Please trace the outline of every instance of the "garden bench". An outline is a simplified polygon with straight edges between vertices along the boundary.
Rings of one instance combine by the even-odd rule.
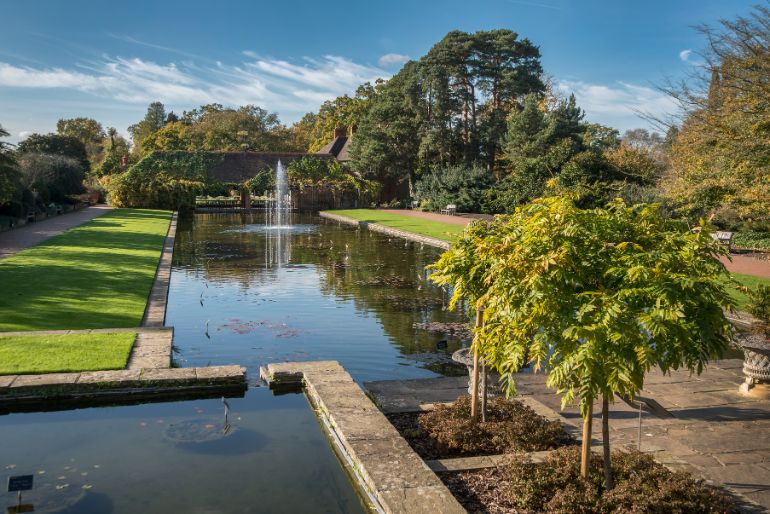
[[[716,240],[723,244],[727,245],[728,251],[732,251],[732,246],[733,232],[725,231],[717,231],[712,233],[712,237]]]
[[[445,209],[441,209],[440,214],[453,215],[457,214],[456,213],[456,205],[454,204],[448,204]]]

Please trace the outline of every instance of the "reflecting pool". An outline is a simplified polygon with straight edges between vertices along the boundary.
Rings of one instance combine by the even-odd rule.
[[[204,399],[0,416],[0,470],[5,474],[35,474],[35,489],[22,500],[35,506],[35,512],[94,513],[364,513],[366,508],[332,450],[303,394],[274,395],[258,382],[258,366],[274,361],[336,359],[359,381],[427,377],[464,371],[449,364],[449,354],[461,344],[445,334],[417,330],[414,325],[460,321],[459,315],[445,311],[446,294],[426,281],[425,266],[437,258],[437,250],[349,227],[323,222],[317,217],[295,215],[291,230],[266,230],[262,215],[201,214],[179,221],[166,323],[175,327],[175,365],[183,367],[238,363],[248,368],[250,388],[243,398],[228,398],[230,431],[213,437],[210,431],[220,431],[224,412],[222,399]],[[3,493],[1,509],[16,502],[15,494]]]

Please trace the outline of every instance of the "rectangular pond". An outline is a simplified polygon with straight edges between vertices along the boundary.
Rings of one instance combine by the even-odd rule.
[[[258,367],[266,363],[291,360],[339,360],[357,381],[425,377],[465,371],[450,364],[449,356],[461,343],[444,333],[421,330],[423,325],[461,321],[461,316],[445,311],[446,293],[427,282],[425,267],[440,255],[437,250],[307,216],[295,216],[292,230],[269,231],[259,214],[202,214],[179,220],[166,324],[175,327],[174,362],[181,367],[240,363],[248,368],[250,388],[243,398],[228,398],[228,430],[223,430],[225,406],[221,398],[0,416],[0,469],[6,474],[35,474],[35,490],[23,497],[39,512],[84,513],[333,513],[365,513],[365,505],[330,446],[303,394],[274,395],[258,382]],[[13,505],[16,495],[3,492],[1,501]]]

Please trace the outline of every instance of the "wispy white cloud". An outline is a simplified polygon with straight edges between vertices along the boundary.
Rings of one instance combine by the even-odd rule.
[[[383,67],[387,67],[400,64],[403,64],[410,60],[410,56],[406,55],[394,53],[388,53],[381,56],[378,61],[378,64]]]
[[[686,49],[679,52],[679,56],[681,60],[685,62],[688,61],[693,51],[690,49]]]
[[[29,137],[34,132],[28,131],[22,131],[18,133],[18,140],[21,141]]]
[[[640,113],[660,118],[664,118],[677,112],[678,107],[675,101],[664,93],[653,88],[619,81],[609,85],[601,84],[593,84],[581,81],[557,80],[554,88],[563,95],[574,94],[579,106],[585,110],[589,120],[624,130],[647,125],[647,121],[641,117]]]
[[[144,104],[157,100],[178,108],[190,108],[201,104],[216,102],[228,105],[258,104],[266,109],[277,111],[289,118],[308,111],[317,109],[319,104],[342,94],[352,93],[360,83],[389,77],[390,73],[378,67],[360,64],[339,56],[327,55],[319,59],[306,58],[298,62],[265,58],[248,51],[242,53],[248,59],[235,65],[218,62],[201,66],[189,61],[163,64],[137,58],[105,57],[95,62],[81,63],[71,69],[23,66],[0,62],[0,87],[74,90],[129,104]]]

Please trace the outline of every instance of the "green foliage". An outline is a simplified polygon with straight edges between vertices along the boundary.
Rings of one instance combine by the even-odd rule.
[[[766,250],[770,250],[770,232],[746,231],[748,232],[739,232],[734,234],[733,239],[733,245],[742,248]]]
[[[106,184],[112,204],[119,207],[135,207],[183,210],[194,208],[196,196],[205,192],[208,184],[207,170],[218,162],[220,157],[203,152],[189,153],[191,152],[152,152],[130,167],[126,172],[113,176]]]
[[[376,90],[351,146],[354,168],[368,177],[377,177],[385,183],[386,190],[395,196],[402,182],[412,184],[416,176],[426,170],[444,168],[461,164],[483,163],[489,170],[496,171],[499,165],[500,141],[505,131],[506,117],[527,93],[544,91],[539,51],[528,39],[520,39],[515,32],[506,29],[471,33],[451,31],[419,61],[410,61],[392,78]]]
[[[543,463],[534,463],[525,455],[512,455],[499,467],[508,484],[506,495],[514,504],[528,511],[552,514],[562,513],[605,514],[690,513],[694,514],[721,513],[738,514],[738,509],[728,492],[695,479],[683,472],[672,472],[657,462],[649,455],[636,452],[612,452],[612,467],[616,482],[615,488],[609,491],[604,489],[601,468],[601,457],[592,454],[590,471],[587,480],[579,475],[579,449],[567,446],[550,453]]]
[[[18,144],[17,149],[18,154],[42,154],[55,155],[67,157],[77,160],[86,172],[90,170],[90,165],[85,146],[81,141],[74,137],[55,134],[32,134]]]
[[[667,195],[678,211],[695,219],[727,209],[733,211],[743,220],[761,220],[770,223],[770,183],[767,179],[770,148],[767,144],[770,133],[770,104],[766,101],[770,94],[770,82],[766,79],[770,73],[770,6],[757,4],[746,17],[720,21],[720,28],[700,27],[709,45],[701,52],[705,57],[700,75],[668,91],[686,113],[683,122],[671,147],[673,172],[665,183]]]
[[[439,210],[450,204],[455,204],[460,212],[481,212],[487,190],[495,183],[494,175],[487,170],[479,166],[467,167],[463,165],[458,165],[425,174],[415,185],[415,198],[421,202],[421,207],[431,210]]]
[[[149,105],[144,118],[139,122],[128,127],[128,130],[131,135],[134,146],[134,152],[141,157],[151,149],[145,146],[145,140],[149,138],[163,127],[165,126],[167,117],[164,105],[160,102],[154,102]]]
[[[308,144],[302,151],[317,152],[324,146],[332,141],[334,130],[338,127],[349,128],[360,123],[365,114],[368,110],[378,88],[382,87],[383,81],[378,81],[374,86],[368,82],[358,87],[353,97],[346,95],[338,97],[334,100],[324,102],[317,113],[304,118],[302,122],[306,124]]]
[[[79,117],[68,119],[59,119],[56,126],[58,135],[73,137],[83,143],[90,162],[92,167],[97,165],[101,160],[101,156],[103,148],[103,141],[106,136],[105,132],[101,124],[93,118]]]
[[[105,149],[102,160],[94,170],[94,174],[98,177],[115,174],[124,171],[123,166],[124,158],[128,166],[136,160],[131,154],[129,146],[127,141],[116,133],[111,133],[105,141]]]
[[[77,160],[63,155],[30,153],[24,153],[19,158],[19,165],[22,183],[26,188],[39,194],[40,200],[46,203],[51,201],[62,202],[68,201],[69,196],[84,192],[83,183],[85,175],[82,164]]]
[[[0,140],[0,206],[7,204],[17,195],[20,190],[20,174],[18,170],[16,161],[11,151],[10,144]],[[0,126],[0,138],[6,137],[10,134]]]
[[[770,286],[761,284],[760,284],[754,289],[749,291],[750,302],[747,306],[747,310],[764,324],[766,329],[770,331]]]
[[[617,393],[632,397],[642,389],[645,373],[655,365],[664,371],[683,367],[699,374],[709,358],[717,357],[729,346],[730,330],[722,309],[734,305],[723,283],[728,274],[716,257],[726,251],[709,236],[708,226],[698,234],[664,217],[656,206],[626,207],[619,199],[604,209],[579,209],[571,197],[544,198],[516,210],[512,216],[499,216],[484,229],[468,228],[469,248],[462,253],[447,252],[434,266],[445,284],[462,286],[471,253],[475,260],[473,285],[482,279],[487,289],[478,302],[484,309],[485,326],[477,331],[476,347],[507,381],[510,391],[514,390],[513,374],[526,365],[548,372],[548,385],[561,393],[565,404],[578,400],[583,413],[600,394],[611,398]],[[453,292],[455,302],[464,289],[457,286]]]
[[[305,157],[301,159],[292,161],[286,169],[291,187],[302,189],[311,186],[317,186],[329,188],[333,191],[339,193],[354,193],[372,198],[376,197],[379,190],[379,185],[376,181],[367,180],[349,172],[338,161],[322,159],[314,157]]]

